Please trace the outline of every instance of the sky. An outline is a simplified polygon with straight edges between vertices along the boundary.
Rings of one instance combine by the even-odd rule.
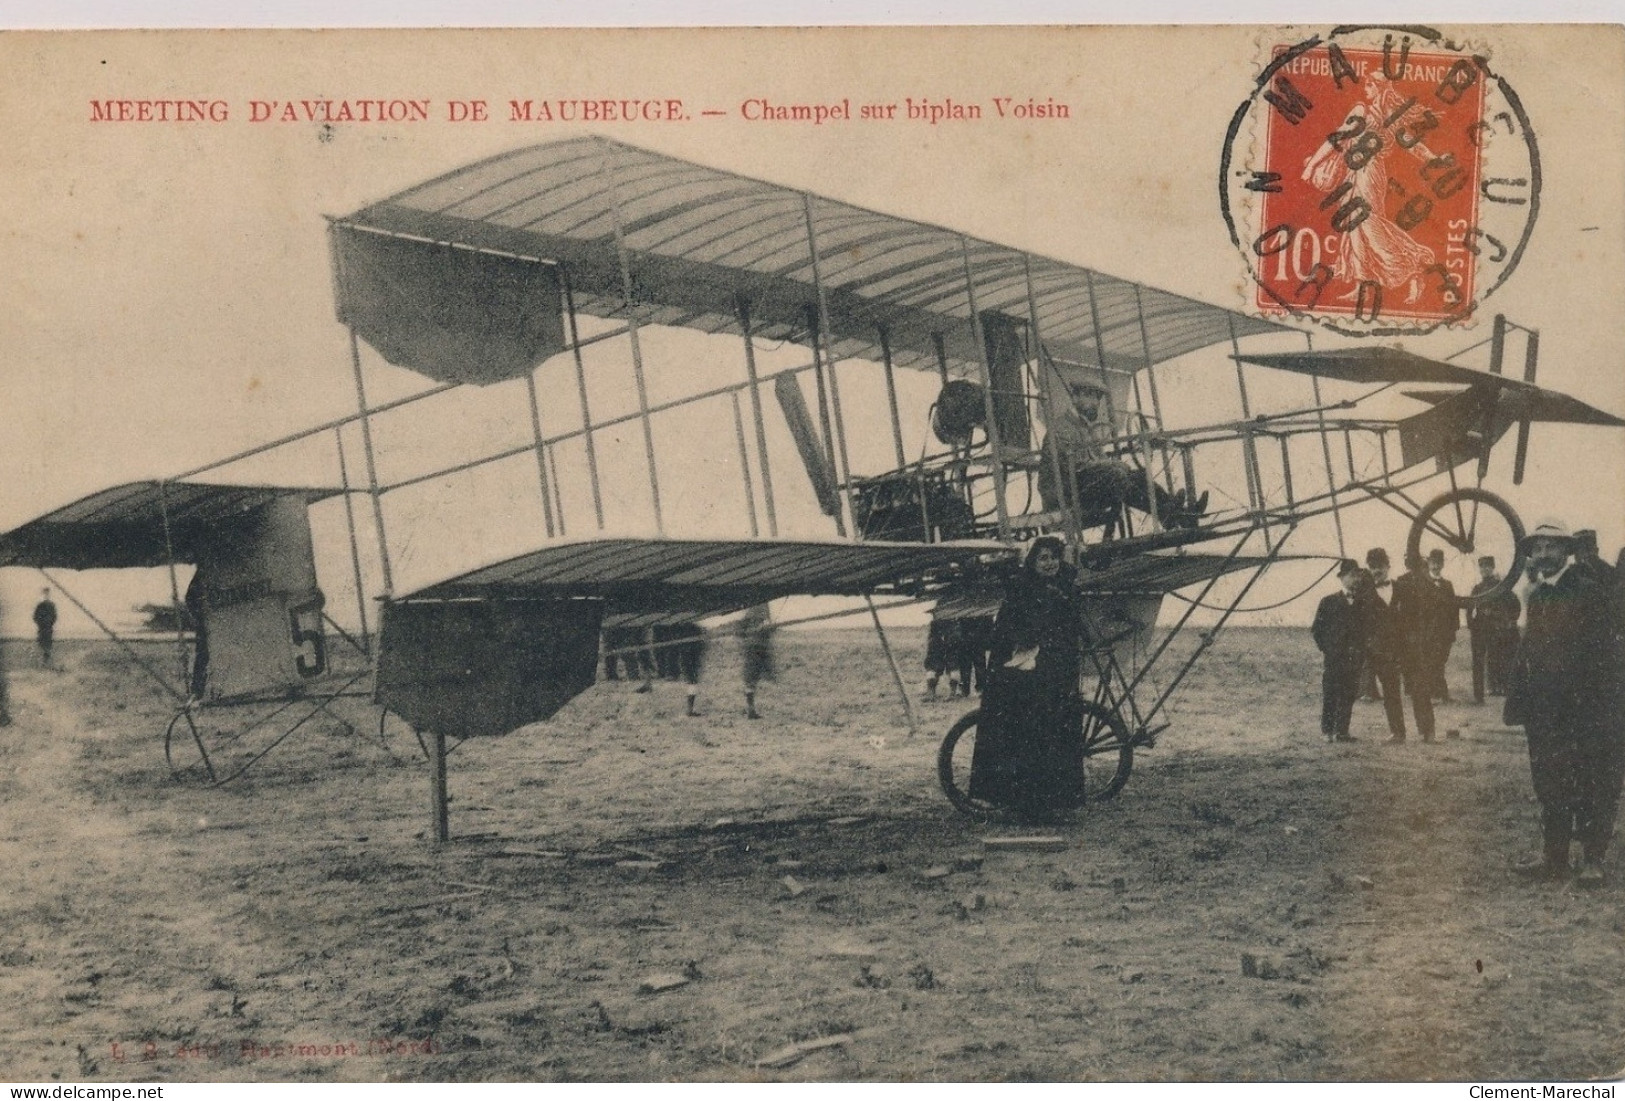
[[[924,28],[439,32],[190,32],[11,34],[0,40],[11,95],[0,97],[6,203],[0,211],[1,346],[1,531],[112,483],[176,473],[355,409],[348,336],[334,317],[324,217],[344,214],[477,158],[586,131],[1021,248],[1233,308],[1244,301],[1244,269],[1218,212],[1218,167],[1227,125],[1269,47],[1324,28],[1187,28]],[[1537,133],[1544,176],[1539,219],[1521,264],[1485,307],[1542,332],[1541,383],[1625,414],[1625,333],[1617,323],[1625,277],[1625,35],[1617,28],[1483,28],[1466,31],[1518,92]],[[462,483],[402,492],[385,507],[402,588],[517,552],[541,537],[534,468],[521,460]],[[1625,542],[1625,432],[1536,426],[1527,483],[1510,486],[1510,447],[1499,452],[1489,481],[1531,521],[1549,513],[1598,530],[1605,552]],[[731,411],[715,404],[658,424],[663,493],[673,533],[744,532]],[[455,395],[378,424],[380,465],[393,477],[523,441],[530,431],[521,386],[507,384]],[[989,102],[1000,96],[1067,103],[1067,120],[797,124],[746,121],[737,108],[748,97],[787,103]],[[509,99],[663,97],[728,111],[717,119],[585,126],[507,121]],[[740,344],[675,333],[646,340],[653,399],[743,378]],[[249,101],[322,99],[429,99],[436,109],[421,123],[253,123]],[[1193,418],[1236,413],[1234,371],[1219,348],[1174,365],[1160,381],[1170,406]],[[602,443],[612,522],[636,528],[646,489],[641,437],[631,425]],[[219,99],[230,117],[221,123],[94,122],[93,99]],[[230,471],[246,480],[335,481],[333,439],[329,436]],[[127,619],[134,603],[167,598],[167,577],[66,577],[89,604]],[[322,505],[315,517],[324,587],[337,607],[352,605],[341,508]],[[821,524],[782,437],[771,448],[787,529],[811,536]],[[598,415],[630,407],[630,365],[608,349],[588,355]],[[0,570],[1,631],[20,635],[41,582],[32,572]],[[541,367],[544,423],[574,425],[573,366],[562,360]],[[1370,504],[1343,517],[1350,542],[1399,548],[1403,525]],[[427,384],[362,349],[370,398],[381,401]],[[572,535],[591,522],[579,453],[558,450]],[[924,443],[930,377],[904,375],[905,431],[911,453]],[[1256,409],[1303,405],[1307,382],[1248,374]],[[1481,325],[1403,340],[1405,348],[1441,358],[1487,335]],[[856,410],[883,400],[876,372],[844,364],[842,397]],[[871,469],[891,455],[889,437],[854,438],[854,468]],[[495,117],[480,124],[447,121],[446,101],[487,99]],[[1291,550],[1336,552],[1330,524],[1302,529]],[[762,348],[765,371],[806,361],[802,350]],[[1284,597],[1319,573],[1296,567],[1271,592]],[[351,478],[359,478],[360,437],[345,434]],[[1307,620],[1303,602],[1273,614],[1279,622]],[[66,631],[87,626],[66,608]]]

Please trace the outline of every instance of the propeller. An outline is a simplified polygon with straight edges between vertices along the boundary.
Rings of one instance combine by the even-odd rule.
[[[1530,429],[1532,421],[1532,412],[1527,406],[1518,421],[1518,433],[1515,447],[1513,480],[1515,485],[1521,485],[1524,479]],[[1530,331],[1527,335],[1524,381],[1533,385],[1537,371],[1539,337],[1537,332]]]
[[[1488,474],[1490,457],[1493,443],[1498,436],[1495,432],[1495,415],[1497,403],[1491,403],[1485,408],[1484,420],[1480,430],[1480,448],[1477,471],[1477,481],[1481,485]],[[1505,315],[1497,313],[1493,319],[1489,371],[1497,376],[1502,373],[1507,325]]]

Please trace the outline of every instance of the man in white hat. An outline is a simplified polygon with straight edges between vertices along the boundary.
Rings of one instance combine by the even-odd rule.
[[[1616,715],[1620,677],[1608,596],[1585,571],[1574,567],[1574,539],[1560,521],[1544,521],[1528,535],[1525,546],[1533,582],[1527,598],[1527,626],[1515,660],[1505,707],[1505,722],[1525,727],[1534,790],[1542,806],[1543,858],[1519,868],[1533,878],[1558,879],[1568,875],[1570,840],[1579,840],[1584,848],[1577,884],[1595,887],[1603,882],[1602,862],[1610,839],[1625,772],[1625,744]]]

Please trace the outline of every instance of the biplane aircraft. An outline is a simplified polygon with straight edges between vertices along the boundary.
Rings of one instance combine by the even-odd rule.
[[[1484,488],[1492,447],[1517,424],[1515,480],[1521,480],[1533,421],[1621,427],[1622,419],[1535,384],[1539,335],[1496,318],[1482,370],[1375,346],[1315,350],[1300,330],[1010,247],[593,136],[536,145],[468,165],[328,222],[338,321],[348,328],[356,413],[181,476],[111,488],[0,535],[0,564],[49,570],[167,565],[174,602],[182,603],[177,564],[193,564],[194,649],[207,649],[208,667],[189,692],[153,670],[178,700],[165,747],[184,724],[210,777],[217,775],[194,715],[215,706],[257,705],[292,731],[334,700],[362,692],[428,738],[436,838],[447,838],[446,739],[500,735],[551,716],[595,681],[603,630],[690,622],[798,594],[931,601],[937,618],[989,615],[1021,541],[1055,532],[1072,548],[1086,605],[1089,646],[1080,799],[1109,798],[1128,780],[1135,750],[1154,745],[1170,695],[1304,520],[1331,515],[1342,555],[1341,511],[1374,500],[1409,518],[1411,552],[1442,546],[1459,562],[1487,550],[1517,568],[1521,523],[1509,504]],[[389,506],[398,490],[505,462],[533,463],[542,524],[531,550],[420,585],[396,586]],[[398,410],[460,387],[510,388],[529,416],[529,441],[392,481],[380,468],[373,428]],[[738,480],[734,530],[680,537],[667,530],[673,471],[661,462],[656,430],[681,409],[716,411]],[[370,504],[381,610],[375,644],[364,598],[353,638],[326,614],[312,554],[308,509],[333,497],[344,504],[356,590],[364,590],[355,506]],[[336,487],[274,487],[205,482],[243,459],[331,431],[341,461]],[[1235,383],[1236,415],[1182,424],[1163,414],[1166,371],[1218,349],[1199,369]],[[655,400],[655,380],[684,380],[685,363],[655,363],[658,331],[706,333],[708,357],[733,362],[733,381]],[[626,468],[605,469],[611,437],[634,440],[641,531],[606,523],[607,481],[626,497]],[[957,808],[980,815],[963,779],[977,712],[951,729],[937,756],[942,785]],[[1247,367],[1299,373],[1312,383],[1303,403],[1283,412],[1254,411]],[[611,354],[630,373],[635,409],[595,416],[591,378]],[[402,398],[368,403],[372,355],[433,383]],[[1200,606],[1218,615],[1154,693],[1150,676]],[[789,537],[786,519],[797,501],[823,518],[820,538]],[[345,428],[360,430],[366,482],[353,485],[342,455]],[[1425,408],[1397,417],[1365,412],[1380,394],[1399,391]],[[937,396],[920,410],[901,398],[900,370],[929,381]],[[858,375],[880,379],[884,401],[851,402]],[[1181,614],[1158,624],[1168,594],[1181,595]],[[1523,379],[1501,372],[1522,341]],[[333,634],[346,642],[344,663],[328,654]]]

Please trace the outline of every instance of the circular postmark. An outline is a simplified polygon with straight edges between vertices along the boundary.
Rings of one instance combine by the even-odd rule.
[[[1490,66],[1484,50],[1456,43],[1429,27],[1341,27],[1294,44],[1265,42],[1266,55],[1251,94],[1238,106],[1227,132],[1220,169],[1220,201],[1231,239],[1247,264],[1247,307],[1256,314],[1297,316],[1352,336],[1414,335],[1470,319],[1475,309],[1515,271],[1540,210],[1540,164],[1534,131],[1514,90]]]

